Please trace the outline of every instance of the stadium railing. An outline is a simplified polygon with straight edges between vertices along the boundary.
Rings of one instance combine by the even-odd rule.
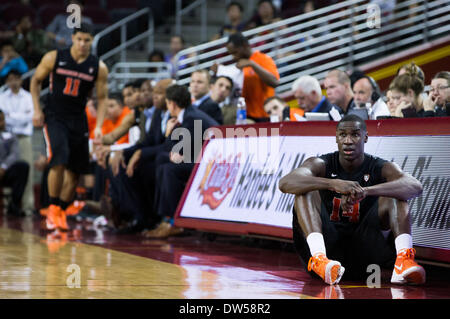
[[[293,81],[301,75],[308,74],[322,80],[329,70],[335,68],[349,69],[402,50],[448,35],[450,28],[450,4],[447,0],[415,1],[406,1],[398,4],[392,12],[384,11],[364,0],[352,0],[339,3],[244,32],[254,50],[259,50],[271,56],[277,65],[281,76],[279,85],[276,89],[277,94],[289,91]],[[222,64],[232,63],[232,57],[227,53],[226,46],[227,37],[182,50],[177,54],[177,58],[184,57],[182,64],[192,64],[177,71],[176,77],[180,84],[188,84],[190,75],[194,70],[212,67],[213,63]]]

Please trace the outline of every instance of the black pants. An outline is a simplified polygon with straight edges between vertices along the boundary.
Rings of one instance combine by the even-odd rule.
[[[108,171],[110,183],[109,194],[112,200],[112,204],[117,208],[120,213],[121,218],[125,220],[135,220],[145,226],[150,226],[156,222],[155,219],[154,197],[155,191],[155,170],[156,166],[154,162],[150,161],[144,162],[141,161],[136,168],[132,177],[128,177],[124,168],[120,167],[119,174],[114,177],[110,168]]]
[[[3,186],[12,187],[12,192],[11,201],[8,208],[8,212],[13,214],[20,213],[22,197],[27,183],[29,171],[29,164],[25,162],[20,160],[11,165],[6,171],[0,183]]]
[[[157,167],[156,176],[157,180],[155,198],[156,209],[159,216],[164,217],[174,217],[177,207],[195,164],[193,163],[182,163],[176,164],[169,161],[168,154],[160,154],[156,160]]]
[[[46,144],[47,153],[47,157],[49,161],[49,166],[53,167],[57,165],[62,165],[66,168],[77,174],[85,174],[89,173],[89,140],[86,116],[82,116],[78,118],[63,118],[56,116],[50,116],[46,118],[46,123],[44,127],[44,136]]]
[[[108,178],[108,170],[102,167],[96,163],[91,164],[91,168],[93,171],[95,178],[94,186],[93,190],[92,199],[95,201],[100,201],[101,197],[105,194],[106,185]]]
[[[360,279],[368,277],[367,266],[371,264],[377,264],[382,268],[387,267],[392,268],[395,261],[396,255],[394,240],[392,234],[386,239],[382,236],[380,225],[380,221],[378,215],[378,204],[372,206],[359,223],[343,222],[335,222],[330,220],[330,216],[325,206],[322,202],[320,215],[322,223],[322,230],[328,259],[339,261],[345,268],[344,278]],[[293,210],[293,233],[294,245],[305,267],[306,267],[311,255],[306,239],[299,225],[295,210]]]

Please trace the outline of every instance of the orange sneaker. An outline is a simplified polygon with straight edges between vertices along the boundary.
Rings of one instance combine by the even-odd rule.
[[[85,202],[83,201],[75,200],[65,211],[66,215],[69,216],[73,216],[78,214],[85,205]]]
[[[59,230],[64,231],[68,231],[69,229],[66,218],[66,214],[64,210],[60,209],[60,215],[59,222],[58,226]]]
[[[416,252],[414,248],[410,248],[401,250],[397,255],[396,261],[394,267],[391,279],[391,283],[398,284],[407,284],[405,283],[414,284],[421,284],[425,283],[426,277],[425,271],[423,267],[417,264],[414,260],[415,254]]]
[[[45,208],[41,208],[39,211],[41,216],[47,216],[47,215],[49,208],[47,207]]]
[[[318,253],[310,258],[308,265],[308,271],[312,270],[317,274],[328,284],[332,285],[337,284],[340,280],[345,270],[338,261],[330,260],[322,253]]]
[[[60,214],[61,208],[58,206],[54,205],[50,205],[47,210],[46,219],[46,226],[47,230],[54,230],[59,226],[60,222]]]

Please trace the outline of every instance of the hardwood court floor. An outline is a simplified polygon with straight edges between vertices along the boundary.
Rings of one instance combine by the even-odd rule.
[[[389,299],[394,298],[417,299],[450,299],[450,281],[447,268],[427,267],[427,284],[419,287],[390,285],[390,271],[383,272],[381,288],[368,288],[364,282],[348,282],[344,280],[337,286],[331,287],[309,276],[303,269],[290,244],[232,236],[219,236],[214,240],[208,240],[204,234],[193,232],[186,236],[170,238],[166,240],[147,240],[138,235],[117,235],[109,231],[95,228],[91,225],[70,223],[73,230],[60,237],[39,230],[40,217],[23,218],[0,216],[0,298],[79,299],[147,299],[293,299],[305,298],[346,299]],[[75,280],[79,269],[79,283]],[[78,283],[80,288],[70,288]]]

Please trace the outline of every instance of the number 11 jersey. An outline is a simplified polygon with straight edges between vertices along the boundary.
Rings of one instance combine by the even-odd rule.
[[[70,52],[70,48],[58,50],[54,67],[50,74],[49,85],[50,93],[48,97],[48,102],[45,108],[46,115],[68,118],[75,118],[85,116],[85,108],[88,98],[91,94],[97,78],[99,67],[99,58],[91,54],[82,63],[77,63],[73,58]]]

